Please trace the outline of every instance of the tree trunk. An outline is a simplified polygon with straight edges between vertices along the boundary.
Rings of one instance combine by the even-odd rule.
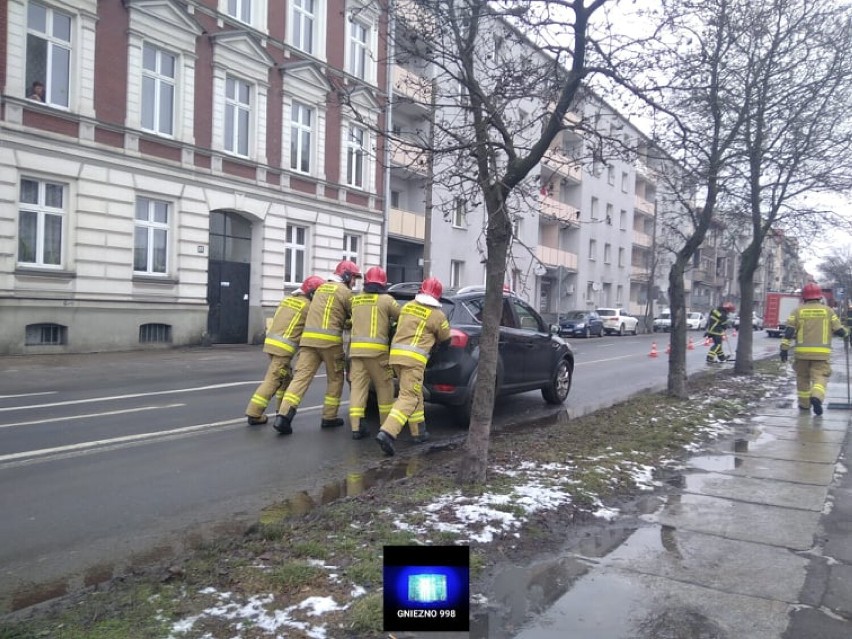
[[[753,349],[754,337],[752,325],[752,320],[754,309],[754,275],[758,267],[762,244],[762,236],[754,238],[749,246],[743,251],[738,277],[741,295],[739,312],[740,322],[734,372],[739,375],[752,375],[754,371]]]
[[[682,256],[678,255],[669,272],[669,287],[671,322],[671,351],[668,363],[668,381],[667,392],[671,396],[683,399],[688,399],[685,344],[686,336],[685,309],[684,262]]]

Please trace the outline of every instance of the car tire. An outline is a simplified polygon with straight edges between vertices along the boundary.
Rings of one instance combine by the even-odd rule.
[[[572,383],[572,374],[573,372],[568,359],[563,358],[558,363],[552,374],[549,383],[541,389],[542,396],[545,401],[550,404],[563,404],[569,393]]]
[[[638,323],[636,324],[634,324],[634,326],[630,333],[634,336],[638,335],[637,334],[638,328]]]
[[[585,331],[584,329],[584,333],[583,337],[588,340],[591,336],[591,331],[589,327],[586,327]]]
[[[622,323],[619,328],[618,333],[619,336],[623,337],[625,334],[625,327],[623,323]]]

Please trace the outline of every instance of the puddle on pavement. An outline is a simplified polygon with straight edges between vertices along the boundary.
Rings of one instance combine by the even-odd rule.
[[[694,457],[689,460],[689,466],[700,470],[720,472],[739,468],[743,463],[743,459],[734,455],[721,454],[719,455],[702,455]]]
[[[354,497],[379,484],[413,476],[424,464],[424,457],[419,456],[389,464],[385,464],[362,471],[348,473],[345,478],[325,484],[317,491],[302,491],[281,502],[274,504],[263,509],[260,516],[260,522],[264,524],[274,523],[286,518],[305,515],[316,508],[346,497]]]

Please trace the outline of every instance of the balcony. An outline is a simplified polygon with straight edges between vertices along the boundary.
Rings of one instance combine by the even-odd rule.
[[[647,282],[650,277],[650,268],[645,266],[637,265],[631,265],[630,270],[630,280],[640,282]]]
[[[422,149],[398,139],[390,139],[391,151],[391,158],[392,164],[398,167],[402,167],[408,171],[415,174],[424,175],[427,173],[428,161],[428,153]]]
[[[562,177],[566,178],[577,184],[582,183],[582,165],[577,161],[569,157],[557,149],[551,149],[546,152],[542,158],[542,164],[550,170]]]
[[[654,207],[653,203],[637,195],[635,198],[634,206],[635,210],[646,215],[653,216],[654,214]]]
[[[578,259],[576,254],[545,246],[540,245],[536,247],[536,256],[546,267],[555,268],[562,267],[575,272],[577,268]]]
[[[393,70],[393,86],[394,92],[403,97],[420,108],[427,110],[431,107],[432,93],[432,85],[429,79],[408,70],[399,65],[394,65]]]
[[[711,271],[703,269],[693,269],[691,273],[691,280],[696,283],[701,283],[713,286],[716,282],[716,276]]]
[[[658,179],[657,172],[650,167],[642,160],[637,160],[635,164],[636,173],[638,177],[649,183],[656,183]]]
[[[425,237],[425,216],[421,214],[394,208],[389,210],[388,234],[422,242],[423,242]]]
[[[579,226],[580,211],[576,208],[547,195],[540,195],[540,215],[554,219],[572,226]]]
[[[634,230],[632,234],[632,243],[636,246],[647,248],[650,248],[652,245],[652,237],[645,233]]]

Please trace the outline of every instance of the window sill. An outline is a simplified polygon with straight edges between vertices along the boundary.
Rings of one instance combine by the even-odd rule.
[[[30,277],[71,280],[76,278],[75,272],[58,269],[50,269],[35,267],[24,267],[18,266],[14,272],[15,276],[22,277]]]
[[[137,274],[135,273],[132,278],[132,283],[155,284],[173,286],[179,284],[178,280],[165,276],[162,277],[153,275]]]

